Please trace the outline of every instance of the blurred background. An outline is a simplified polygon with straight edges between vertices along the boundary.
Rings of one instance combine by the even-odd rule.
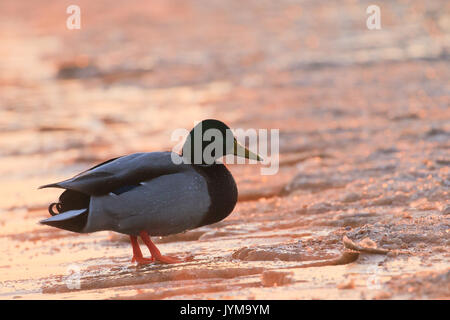
[[[450,172],[450,1],[367,1],[261,0],[239,1],[198,0],[108,1],[20,1],[4,0],[0,2],[0,233],[0,298],[243,298],[430,298],[450,296],[449,254]],[[173,129],[193,127],[194,122],[211,117],[220,119],[233,128],[255,128],[280,129],[280,170],[276,176],[260,176],[258,166],[235,166],[231,168],[239,187],[240,200],[233,214],[223,222],[170,238],[160,239],[164,253],[193,253],[199,259],[185,266],[149,266],[137,269],[129,260],[132,254],[126,239],[106,232],[80,236],[36,224],[48,215],[45,207],[59,196],[58,190],[35,190],[40,185],[65,179],[99,162],[127,153],[169,150],[175,145],[170,140]],[[355,241],[370,241],[391,253],[382,255],[361,255],[355,263],[331,267],[326,263],[343,253],[343,234]],[[69,30],[66,25],[67,7],[74,4],[81,8],[81,29]],[[366,25],[368,5],[380,6],[381,30],[369,30]],[[72,265],[76,264],[83,290],[71,291],[64,282]],[[321,261],[322,267],[304,268],[307,261]],[[273,287],[278,278],[290,279]]]

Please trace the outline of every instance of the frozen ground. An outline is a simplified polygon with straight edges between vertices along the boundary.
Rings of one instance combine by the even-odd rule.
[[[7,0],[0,2],[0,299],[40,298],[225,299],[347,299],[450,298],[450,1],[381,1],[382,31],[367,31],[365,10],[372,1],[155,1],[145,5],[140,1],[79,1],[82,12],[82,30],[66,30],[65,0],[22,2]],[[260,176],[259,166],[230,166],[239,186],[240,200],[232,215],[218,224],[157,240],[162,252],[181,256],[194,255],[194,261],[177,265],[151,265],[138,267],[131,263],[131,248],[126,237],[106,232],[82,236],[36,224],[48,215],[46,208],[60,193],[56,190],[36,190],[39,185],[67,178],[102,160],[137,151],[171,150],[171,130],[192,127],[193,122],[208,117],[220,118],[234,128],[280,128],[280,170],[276,176]],[[81,289],[71,288],[79,274]]]

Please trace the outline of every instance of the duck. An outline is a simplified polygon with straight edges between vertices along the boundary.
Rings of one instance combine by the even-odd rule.
[[[188,134],[183,145],[181,154],[171,151],[135,153],[110,159],[64,181],[43,185],[38,188],[59,188],[64,190],[60,195],[58,201],[50,204],[48,208],[51,217],[40,221],[41,224],[77,233],[89,233],[108,230],[129,236],[133,254],[131,261],[141,265],[155,262],[168,264],[188,261],[177,257],[162,255],[150,237],[172,235],[219,222],[229,216],[234,209],[238,198],[238,191],[236,183],[228,168],[219,160],[223,157],[229,155],[262,161],[260,156],[238,143],[230,128],[220,120],[207,119],[198,123]],[[150,251],[150,258],[144,258],[138,242],[139,236]],[[214,139],[210,138],[211,132],[215,133]]]

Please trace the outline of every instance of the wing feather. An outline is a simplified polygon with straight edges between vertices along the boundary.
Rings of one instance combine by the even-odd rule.
[[[147,181],[160,176],[179,172],[183,171],[185,165],[178,165],[174,164],[171,158],[172,152],[152,152],[150,153],[137,153],[109,160],[86,171],[81,173],[70,179],[55,183],[44,185],[39,188],[46,188],[51,187],[67,189],[78,191],[90,195],[103,195],[125,186],[136,184],[143,181]]]

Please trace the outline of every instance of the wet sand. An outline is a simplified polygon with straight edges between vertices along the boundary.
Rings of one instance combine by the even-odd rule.
[[[12,299],[410,299],[450,298],[450,3],[446,1],[405,1],[381,4],[382,30],[370,31],[365,27],[367,2],[265,1],[152,1],[151,5],[130,1],[79,1],[82,15],[81,30],[67,30],[65,9],[70,3],[55,1],[24,2],[4,1],[0,2],[0,299]],[[210,117],[221,119],[234,128],[280,129],[280,167],[277,176],[261,176],[259,165],[229,165],[239,188],[239,201],[233,213],[222,222],[178,235],[154,239],[163,253],[185,257],[193,255],[194,261],[173,265],[137,266],[131,262],[131,247],[127,237],[108,232],[80,235],[40,225],[36,222],[48,216],[47,205],[58,198],[60,190],[37,190],[37,186],[68,178],[103,160],[134,152],[169,150],[175,145],[170,139],[173,129],[192,127],[195,121]],[[79,275],[80,289],[72,287]]]

